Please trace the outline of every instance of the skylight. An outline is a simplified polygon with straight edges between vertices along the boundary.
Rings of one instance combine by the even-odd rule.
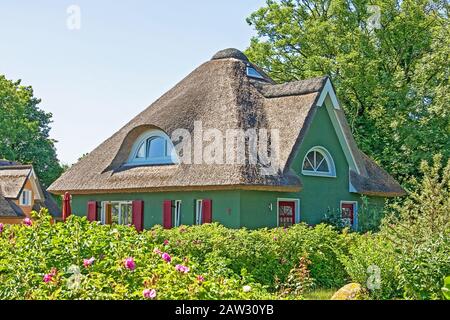
[[[246,72],[247,76],[254,78],[263,79],[265,78],[254,68],[250,66],[247,66]]]

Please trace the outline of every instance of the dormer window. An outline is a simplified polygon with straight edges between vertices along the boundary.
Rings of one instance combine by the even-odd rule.
[[[136,140],[129,157],[127,164],[172,164],[177,162],[172,142],[164,132],[157,130],[151,130],[143,134]]]
[[[247,66],[246,72],[247,76],[254,78],[263,79],[265,79],[264,78],[256,69],[249,65],[250,66]]]

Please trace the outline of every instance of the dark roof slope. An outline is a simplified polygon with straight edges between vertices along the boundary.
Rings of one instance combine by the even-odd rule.
[[[24,216],[24,215],[21,209],[14,202],[10,200],[5,198],[4,196],[0,194],[0,216],[13,217],[20,217]]]

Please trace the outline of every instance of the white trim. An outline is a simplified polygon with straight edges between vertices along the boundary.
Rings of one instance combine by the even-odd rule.
[[[196,199],[195,206],[195,224],[197,225],[201,225],[202,223],[202,213],[203,203],[203,199]]]
[[[340,213],[342,209],[342,204],[353,204],[353,223],[352,228],[356,230],[357,230],[358,224],[358,203],[357,201],[353,201],[341,200],[339,209],[340,211]],[[342,213],[341,213],[341,217],[342,217]]]
[[[100,218],[101,224],[106,224],[106,204],[115,205],[119,205],[118,222],[119,225],[123,225],[122,221],[122,205],[128,205],[132,206],[132,201],[102,201],[101,204],[101,216]],[[131,212],[131,217],[128,219],[132,221],[132,209]]]
[[[322,106],[327,96],[328,95],[329,95],[335,109],[341,109],[336,95],[335,93],[332,85],[330,79],[327,79],[326,83],[323,88],[317,102],[317,106]]]
[[[358,174],[360,174],[360,170],[358,166],[348,140],[345,134],[341,123],[336,113],[336,110],[341,110],[336,94],[329,78],[327,81],[322,90],[318,100],[316,104],[318,107],[322,107],[325,104],[327,96],[329,96],[332,105],[332,109],[327,108],[328,114],[335,119],[331,119],[336,132],[339,130],[343,137],[344,141],[341,141],[340,135],[338,133],[338,138],[340,142],[342,147],[344,147],[342,144],[344,144],[350,155],[351,159],[346,158],[349,163],[350,167],[354,168]],[[335,122],[337,122],[337,128]]]
[[[20,195],[19,200],[19,205],[22,206],[31,206],[32,204],[32,197],[33,193],[32,190],[27,189],[23,189]]]
[[[179,162],[178,158],[175,151],[175,148],[169,136],[164,132],[160,130],[153,129],[147,131],[143,133],[138,137],[134,143],[127,161],[126,165],[152,164],[175,164]],[[147,143],[147,140],[152,137],[159,137],[163,138],[166,142],[166,154],[170,152],[170,155],[164,157],[152,158],[137,159],[136,157],[139,150],[143,143]]]
[[[336,169],[333,158],[328,150],[322,146],[315,146],[311,148],[310,148],[306,153],[301,164],[301,172],[303,175],[312,176],[328,177],[335,178],[336,176]],[[329,170],[329,173],[320,172],[316,171],[304,170],[303,167],[309,153],[313,152],[315,151],[321,153],[324,158],[327,162]]]
[[[181,224],[181,207],[182,201],[180,200],[175,200],[174,203],[174,227],[179,227]]]
[[[335,114],[336,119],[343,136],[345,143],[350,154],[356,170],[358,174],[360,174],[360,170],[359,169],[353,153],[348,140],[345,134],[341,123],[338,116]],[[335,109],[334,111],[336,112]]]
[[[300,215],[300,199],[298,198],[277,198],[277,206],[276,204],[277,212],[277,227],[279,227],[279,202],[284,202],[282,201],[291,202],[295,202],[295,224],[300,223],[301,216]]]

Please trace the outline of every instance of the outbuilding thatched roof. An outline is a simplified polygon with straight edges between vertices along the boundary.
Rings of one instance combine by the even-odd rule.
[[[32,170],[32,165],[2,165],[0,168],[0,190],[2,194],[5,198],[9,198],[16,199],[18,198],[23,187]]]
[[[5,160],[0,160],[0,216],[15,216],[20,217],[24,216],[23,210],[15,202],[19,197],[27,181],[33,173],[33,165],[23,165],[17,162]],[[40,190],[33,190],[42,195],[42,199],[35,197],[35,200],[33,210],[38,210],[44,207],[48,209],[50,214],[55,217],[61,216],[61,212],[49,193],[41,186],[39,181],[36,178],[36,188]]]
[[[250,63],[243,53],[235,49],[226,49],[215,54],[211,60],[201,65],[112,136],[67,171],[47,189],[52,193],[61,194],[67,191],[76,194],[181,190],[240,189],[284,191],[299,191],[302,186],[300,177],[289,169],[289,161],[306,132],[315,112],[317,100],[328,78],[324,77],[292,82],[284,84],[275,84],[261,69]],[[161,129],[170,136],[175,129],[183,128],[192,133],[195,121],[201,121],[204,128],[216,128],[223,132],[227,129],[246,129],[254,128],[279,129],[281,150],[279,172],[274,175],[262,175],[259,165],[241,164],[191,164],[132,166],[124,166],[136,138],[145,131],[154,128]],[[383,195],[388,195],[399,186],[392,178],[385,187]],[[250,65],[262,75],[260,79],[248,77],[245,70]],[[371,174],[385,174],[380,168],[380,172],[371,170]],[[366,174],[366,170],[360,170],[360,174]],[[282,125],[288,121],[289,126]]]

